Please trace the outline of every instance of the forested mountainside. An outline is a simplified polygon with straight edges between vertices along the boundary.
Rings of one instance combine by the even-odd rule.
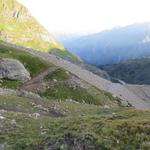
[[[150,58],[142,58],[140,59],[135,59],[121,62],[117,64],[110,65],[106,65],[100,66],[99,67],[104,70],[112,77],[116,79],[118,79],[122,80],[127,83],[134,84],[150,84]]]

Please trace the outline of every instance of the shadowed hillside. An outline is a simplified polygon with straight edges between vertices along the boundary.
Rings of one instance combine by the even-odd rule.
[[[144,58],[140,59],[135,59],[122,62],[121,62],[117,64],[110,65],[106,65],[100,66],[100,68],[105,70],[108,74],[114,78],[122,80],[126,82],[126,83],[135,84],[150,84],[150,58]]]

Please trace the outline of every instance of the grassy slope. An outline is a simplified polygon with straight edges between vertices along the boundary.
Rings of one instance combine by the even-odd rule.
[[[117,105],[108,109],[102,107],[109,102],[116,103],[117,99],[115,99],[109,94],[91,87],[88,91],[78,88],[73,89],[67,86],[63,87],[57,85],[52,88],[55,91],[48,94],[48,99],[34,98],[27,98],[20,96],[0,96],[0,145],[5,147],[8,150],[30,150],[37,149],[35,150],[53,149],[59,149],[63,150],[70,149],[79,149],[79,148],[88,150],[97,149],[108,150],[113,148],[117,150],[134,150],[136,149],[149,150],[150,146],[149,144],[150,138],[150,111],[138,111],[131,108],[118,107]],[[46,69],[52,65],[30,54],[0,45],[0,57],[14,58],[20,60],[30,72],[33,77],[36,74],[41,70],[38,69]],[[50,80],[56,79],[62,81],[68,79],[71,75],[62,70],[48,75],[45,79]],[[79,103],[74,102],[60,101],[59,96],[64,99],[68,96],[77,99]],[[88,100],[82,103],[82,99]],[[37,112],[41,116],[36,117]],[[57,89],[58,94],[54,94]],[[13,82],[6,80],[11,84]]]
[[[109,93],[101,90],[99,90],[94,87],[87,85],[89,87],[84,88],[78,85],[71,85],[69,80],[72,76],[72,74],[62,69],[59,69],[55,71],[51,73],[50,73],[44,77],[44,80],[49,81],[51,81],[56,80],[57,82],[48,88],[43,92],[40,93],[40,95],[45,97],[63,101],[66,101],[67,99],[76,101],[80,103],[85,103],[99,105],[103,105],[101,106],[108,105],[121,105],[121,101],[119,98],[111,96],[113,95]]]
[[[117,98],[115,98],[110,94],[106,92],[95,89],[97,88],[91,87],[87,89],[86,89],[79,87],[73,88],[75,87],[70,86],[63,81],[69,79],[72,75],[69,73],[61,69],[58,70],[48,75],[42,80],[51,80],[55,79],[61,82],[61,85],[60,83],[56,83],[53,87],[46,89],[44,92],[40,93],[42,96],[52,98],[57,100],[61,100],[72,99],[79,102],[91,103],[94,104],[103,105],[107,104],[111,105],[115,104],[120,105],[120,100]],[[0,46],[0,58],[13,58],[18,60],[22,62],[27,70],[31,73],[31,77],[35,76],[40,72],[47,69],[53,65],[46,62],[42,60],[37,57],[25,52],[6,46],[5,47],[2,43]],[[19,82],[14,80],[3,79],[1,80],[0,81],[0,87],[14,88],[18,88],[23,84]]]
[[[43,100],[31,98],[31,99],[13,96],[0,96],[0,108],[9,111],[4,111],[0,113],[1,116],[5,117],[4,119],[0,119],[1,124],[0,129],[0,144],[2,144],[10,150],[14,149],[19,150],[48,149],[47,148],[64,150],[69,149],[78,149],[80,148],[88,150],[93,150],[97,149],[106,150],[114,149],[119,150],[133,150],[138,149],[145,150],[149,150],[150,146],[149,144],[150,138],[150,126],[149,122],[150,118],[150,111],[138,111],[133,109],[121,108],[105,109],[101,107],[95,105],[81,104],[76,104],[72,102],[61,102],[43,99]],[[44,112],[42,108],[48,108],[57,111],[57,114],[62,114],[62,116],[57,116],[51,111]],[[37,113],[42,114],[36,118],[33,113]],[[35,107],[39,105],[41,107]]]
[[[140,59],[130,60],[123,62],[122,62],[118,64],[102,66],[103,69],[107,71],[110,76],[120,79],[128,83],[135,84],[150,84],[150,58],[144,58]]]
[[[52,79],[61,80],[65,80],[69,78],[70,77],[70,73],[62,69],[57,69],[57,70],[51,73],[47,74],[44,78],[46,80],[54,80]]]
[[[41,96],[45,97],[50,98],[61,101],[65,101],[69,100],[74,101],[81,103],[85,103],[90,104],[100,105],[102,106],[107,105],[111,107],[115,105],[121,105],[121,100],[118,98],[113,97],[111,94],[103,91],[97,90],[96,88],[92,87],[91,87],[87,89],[80,87],[73,87],[66,85],[68,84],[63,83],[56,84],[55,85],[49,88],[43,92],[42,91]]]
[[[67,50],[63,51],[59,51],[61,50],[54,48],[56,49],[51,49],[50,53],[55,55],[56,56],[61,58],[72,62],[72,63],[76,63],[77,64],[81,63],[81,60],[73,54]]]
[[[43,51],[54,51],[55,48],[58,51],[52,52],[56,55],[74,62],[79,62],[78,58],[66,50],[63,45],[60,44],[46,29],[42,27],[34,17],[32,17],[26,8],[15,0],[0,0],[0,40],[2,40],[19,45],[30,48]]]
[[[26,8],[20,4],[15,0],[0,0],[0,39],[3,40],[9,41],[9,42],[17,44],[23,46],[44,51],[54,48],[62,49],[64,52],[64,47],[50,34],[31,16]]]
[[[52,65],[42,60],[37,57],[25,52],[17,50],[17,49],[5,46],[1,44],[0,45],[0,58],[13,58],[19,60],[24,65],[26,69],[30,72],[31,76],[33,76],[37,74],[39,72],[46,69]],[[21,84],[16,81],[12,81],[4,79],[2,83],[1,84],[2,86],[11,87],[9,88],[13,87],[17,87],[18,84]]]

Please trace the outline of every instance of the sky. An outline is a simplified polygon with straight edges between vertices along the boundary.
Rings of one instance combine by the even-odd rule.
[[[42,25],[46,27],[50,32],[58,34],[75,33],[89,33],[101,31],[106,29],[110,29],[117,26],[124,26],[135,23],[148,22],[150,22],[150,0],[17,0],[26,6],[34,17],[36,17]]]

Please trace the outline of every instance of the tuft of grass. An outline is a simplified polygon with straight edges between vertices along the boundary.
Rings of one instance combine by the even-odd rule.
[[[49,97],[61,100],[71,99],[82,103],[85,102],[91,104],[98,104],[100,103],[96,100],[88,93],[87,92],[86,90],[79,87],[77,88],[66,86],[68,85],[58,84],[60,85],[55,85],[52,87],[48,89],[43,93],[42,92],[42,96],[44,96],[48,98],[51,98]]]
[[[43,78],[46,80],[51,80],[55,79],[58,80],[64,80],[69,78],[70,76],[69,72],[66,71],[62,69],[58,69],[55,71],[50,73]]]
[[[20,81],[7,79],[1,79],[0,82],[0,87],[8,88],[15,89],[22,84]]]

